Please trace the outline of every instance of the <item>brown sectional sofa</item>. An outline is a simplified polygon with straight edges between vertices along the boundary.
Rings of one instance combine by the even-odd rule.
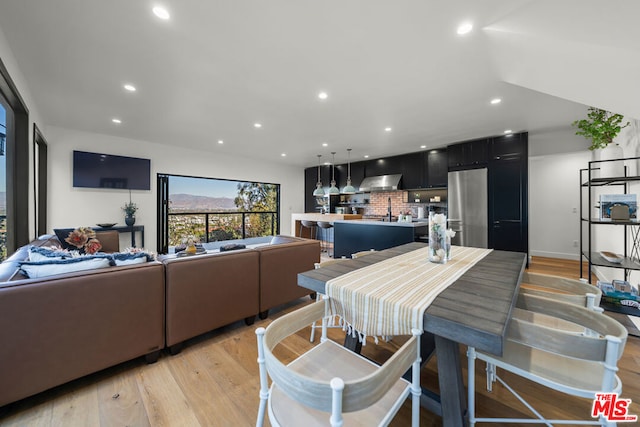
[[[260,257],[257,251],[244,249],[236,251],[179,258],[172,257],[164,260],[166,276],[166,343],[173,355],[180,350],[182,342],[188,339],[241,319],[254,319],[259,310],[259,267]]]
[[[150,263],[63,274],[37,279],[23,279],[0,282],[0,375],[2,386],[0,390],[0,406],[37,393],[86,375],[146,354],[149,361],[156,361],[164,344],[164,308],[165,298],[163,265],[157,261]],[[13,265],[27,256],[26,248],[22,248],[3,264],[2,275],[7,279]]]
[[[0,376],[0,407],[80,377],[144,355],[150,363],[158,359],[160,349],[166,347],[178,352],[183,341],[241,319],[251,324],[259,312],[265,315],[269,309],[310,293],[297,285],[297,273],[312,269],[320,257],[319,241],[277,235],[269,245],[258,248],[185,257],[167,256],[157,262],[63,274],[36,279],[25,279],[16,274],[20,262],[28,257],[27,247],[22,248],[0,265]],[[60,243],[55,237],[31,242],[35,246],[47,246]]]
[[[166,272],[167,299],[166,308],[166,343],[172,354],[180,352],[182,341],[244,318],[247,324],[252,324],[256,314],[260,313],[262,318],[266,318],[269,309],[310,294],[309,290],[297,286],[297,274],[314,268],[314,264],[320,261],[320,241],[287,236],[275,236],[270,244],[250,249],[245,249],[179,258],[174,255],[162,257]]]

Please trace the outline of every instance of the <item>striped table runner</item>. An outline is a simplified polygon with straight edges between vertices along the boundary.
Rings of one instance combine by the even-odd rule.
[[[351,272],[326,282],[326,293],[330,300],[331,313],[344,319],[351,333],[359,333],[362,343],[367,336],[377,337],[382,336],[410,335],[412,328],[423,329],[423,316],[425,311],[438,294],[454,282],[476,263],[490,253],[491,249],[452,246],[452,259],[445,264],[432,263],[428,259],[428,247],[391,258]]]

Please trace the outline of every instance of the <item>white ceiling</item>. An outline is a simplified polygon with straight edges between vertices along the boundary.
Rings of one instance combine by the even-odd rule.
[[[587,112],[585,105],[595,105],[634,117],[640,117],[640,62],[638,53],[640,1],[634,0],[397,0],[161,0],[173,17],[162,22],[150,12],[154,2],[123,0],[0,0],[0,25],[31,91],[37,110],[48,125],[307,166],[316,165],[316,153],[328,157],[337,150],[336,162],[346,162],[346,148],[352,148],[352,160],[416,151],[466,139],[500,134],[506,129],[535,133],[564,128]],[[457,36],[456,27],[464,20],[473,21],[474,30],[466,36]],[[121,86],[132,82],[139,90],[129,94]],[[325,102],[316,98],[321,89],[330,95]],[[504,100],[497,106],[488,103],[495,96]],[[119,126],[111,122],[113,116],[123,120]],[[253,127],[255,121],[263,124],[261,130]]]

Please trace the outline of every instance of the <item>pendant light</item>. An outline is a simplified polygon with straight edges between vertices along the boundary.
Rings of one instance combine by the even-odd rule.
[[[317,155],[318,159],[318,182],[317,180],[316,188],[313,193],[313,196],[321,197],[325,196],[325,192],[322,186],[321,178],[320,173],[320,161],[321,155],[319,154]]]
[[[342,193],[345,194],[355,194],[356,190],[352,184],[350,173],[350,151],[353,150],[349,148],[348,150],[347,148],[348,156],[348,172],[347,183],[345,187],[343,188]]]
[[[340,190],[336,187],[335,174],[335,153],[337,152],[332,152],[333,157],[332,164],[332,177],[331,186],[329,190],[329,194],[331,195],[340,194]]]

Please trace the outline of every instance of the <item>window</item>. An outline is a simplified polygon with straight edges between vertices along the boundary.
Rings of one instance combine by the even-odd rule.
[[[203,243],[269,236],[279,234],[280,188],[279,184],[167,175],[158,175],[159,226],[158,239],[158,252],[167,253],[170,248],[181,245],[185,239],[192,236]]]
[[[0,132],[3,132],[4,147],[0,172],[6,190],[4,196],[5,204],[2,237],[2,257],[12,254],[18,247],[28,243],[29,239],[29,157],[28,134],[28,112],[15,86],[1,60],[0,61],[0,105],[2,109],[2,126]]]

